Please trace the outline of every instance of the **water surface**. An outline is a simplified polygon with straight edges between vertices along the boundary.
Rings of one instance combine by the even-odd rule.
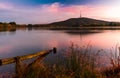
[[[1,32],[0,33],[0,59],[5,58],[18,56],[25,55],[38,52],[42,50],[48,50],[54,48],[52,47],[56,47],[58,48],[58,52],[60,52],[70,46],[72,42],[73,43],[76,44],[80,46],[83,46],[88,44],[92,46],[92,48],[97,50],[100,49],[105,49],[105,51],[109,51],[110,48],[114,47],[120,43],[120,30],[47,30],[31,29],[33,30],[21,29],[23,30],[18,30],[10,32],[11,31]],[[1,66],[0,68],[0,72],[9,71],[14,71],[14,66],[12,65],[8,65],[4,66]],[[53,58],[53,56],[50,57]],[[55,55],[54,56],[55,58]]]

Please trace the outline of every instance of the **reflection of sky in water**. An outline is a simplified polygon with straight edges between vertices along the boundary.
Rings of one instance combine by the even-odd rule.
[[[56,31],[42,30],[38,30],[26,31],[28,30],[24,31],[19,30],[14,33],[16,34],[10,34],[10,32],[4,32],[0,33],[0,58],[9,57],[20,55],[22,55],[37,52],[35,51],[50,49],[53,47],[64,48],[66,46],[71,44],[71,42],[72,42],[79,45],[84,45],[88,44],[88,43],[94,47],[105,49],[103,48],[109,48],[113,47],[120,42],[120,35],[119,37],[120,32],[118,31],[109,31],[101,33],[94,33],[85,35],[75,34],[74,35],[69,33],[65,33],[61,31]]]
[[[78,34],[65,33],[62,31],[58,31],[42,30],[33,30],[29,31],[27,30],[21,31],[23,30],[17,30],[17,31],[11,34],[10,32],[0,32],[0,58],[4,58],[17,56],[24,55],[41,51],[42,50],[52,49],[52,47],[57,47],[59,51],[61,49],[66,49],[64,48],[71,44],[71,42],[72,42],[81,46],[89,44],[92,45],[92,48],[99,49],[109,49],[113,47],[115,47],[116,44],[120,43],[120,32],[118,31],[107,31],[100,33],[96,33],[86,34],[82,35]],[[8,67],[10,67],[9,65]]]

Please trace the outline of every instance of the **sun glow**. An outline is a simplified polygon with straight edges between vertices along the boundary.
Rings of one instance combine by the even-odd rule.
[[[120,8],[118,7],[114,8],[110,8],[108,12],[107,11],[107,16],[110,17],[120,17]]]
[[[113,2],[112,0],[108,2],[112,2],[107,5],[108,8],[106,12],[106,16],[113,18],[120,18],[120,0],[117,0]]]

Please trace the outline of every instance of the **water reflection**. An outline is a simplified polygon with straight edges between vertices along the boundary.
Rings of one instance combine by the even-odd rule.
[[[92,30],[88,29],[90,30],[66,30],[66,33],[68,33],[72,35],[72,34],[75,35],[86,35],[89,34],[87,35],[92,34],[101,33],[105,31],[103,30]]]
[[[31,53],[33,53],[40,50],[49,49],[53,47],[66,48],[64,47],[70,45],[70,42],[72,42],[81,46],[81,45],[85,45],[89,43],[94,47],[104,48],[108,48],[113,47],[118,43],[120,42],[120,35],[119,37],[120,32],[118,31],[98,30],[58,30],[60,31],[54,30],[38,30],[32,29],[31,31],[24,29],[20,29],[14,32],[0,32],[0,58],[9,57],[20,55]]]
[[[61,50],[65,49],[71,45],[71,41],[72,42],[80,46],[87,45],[89,42],[89,44],[93,46],[91,47],[95,50],[102,49],[107,49],[107,50],[114,46],[118,43],[120,43],[120,35],[119,37],[120,31],[118,30],[119,31],[111,30],[113,31],[109,30],[58,30],[41,30],[40,28],[36,29],[38,28],[29,29],[29,30],[26,28],[20,28],[13,32],[8,31],[4,32],[0,32],[0,58],[6,58],[11,57],[24,55],[37,52],[43,50],[52,49],[50,48],[57,47],[59,52],[61,52]],[[4,69],[9,68],[9,65],[6,67],[3,66]],[[54,57],[49,56],[49,58],[53,59]],[[0,66],[0,72],[3,71]],[[56,56],[55,54],[54,56]],[[11,69],[10,70],[11,72]]]

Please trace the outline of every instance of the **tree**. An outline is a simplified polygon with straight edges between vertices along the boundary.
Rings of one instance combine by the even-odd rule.
[[[9,22],[9,24],[14,25],[16,25],[16,22]]]

